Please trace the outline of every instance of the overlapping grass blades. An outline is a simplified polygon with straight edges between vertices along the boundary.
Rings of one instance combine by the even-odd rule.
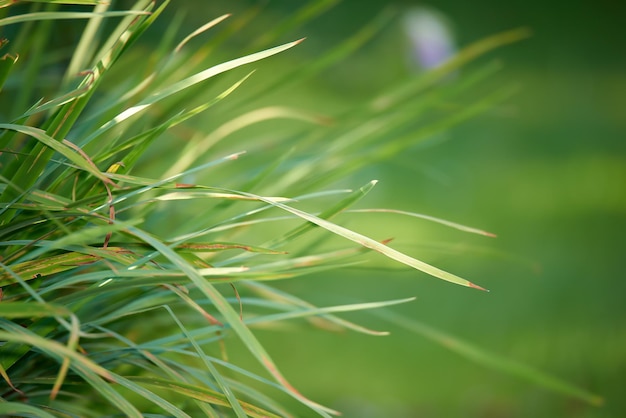
[[[293,387],[252,331],[256,325],[305,318],[316,326],[379,335],[388,334],[342,319],[341,312],[389,307],[413,298],[321,307],[262,282],[350,266],[369,258],[372,250],[441,279],[469,287],[481,287],[391,248],[386,237],[371,238],[331,221],[365,197],[375,184],[375,180],[356,190],[326,189],[329,183],[364,165],[397,154],[416,140],[466,119],[508,94],[508,89],[471,102],[464,110],[419,127],[415,135],[398,135],[393,141],[383,135],[415,128],[413,117],[437,105],[437,98],[428,95],[411,100],[404,92],[421,93],[469,59],[526,35],[525,31],[509,32],[470,47],[432,74],[406,81],[396,90],[333,117],[280,106],[262,106],[239,114],[239,106],[259,99],[242,91],[255,79],[249,69],[231,79],[223,75],[298,46],[300,40],[277,46],[265,44],[336,4],[334,0],[312,0],[289,21],[284,21],[251,43],[254,53],[216,63],[212,53],[225,39],[217,35],[196,51],[190,51],[190,39],[213,36],[213,30],[228,24],[228,15],[217,17],[176,43],[180,28],[171,24],[160,45],[151,45],[150,60],[137,47],[141,35],[151,30],[170,2],[138,1],[126,11],[112,10],[110,3],[95,1],[34,1],[30,13],[5,17],[0,23],[21,25],[0,68],[0,116],[0,255],[0,298],[0,373],[7,389],[0,392],[2,414],[49,416],[82,416],[167,414],[171,416],[288,416],[293,413],[264,393],[265,388],[279,390],[325,418],[337,412],[308,399]],[[282,118],[306,121],[302,134],[276,137],[277,157],[258,166],[253,160],[262,147],[244,141],[240,149],[230,152],[215,151],[214,146],[252,124]],[[394,19],[389,11],[312,64],[260,88],[270,93],[312,76],[356,50]],[[89,19],[59,82],[45,83],[48,41],[57,19]],[[227,346],[235,335],[265,370],[263,377],[227,361]],[[491,65],[444,89],[450,98],[475,85],[498,68]],[[371,210],[420,217],[468,232],[490,235],[484,231],[413,213],[381,209]],[[219,105],[225,114],[199,128],[192,123]],[[225,30],[228,34],[255,14],[255,9]],[[108,34],[102,22],[111,17],[120,21]],[[92,6],[94,10],[65,10],[63,4]],[[336,140],[321,153],[316,144],[330,137]],[[334,235],[346,239],[317,249]],[[155,156],[164,158],[153,172],[150,165]],[[180,62],[194,62],[203,68],[187,67]],[[13,2],[0,2],[10,14]],[[259,385],[245,384],[241,376]]]

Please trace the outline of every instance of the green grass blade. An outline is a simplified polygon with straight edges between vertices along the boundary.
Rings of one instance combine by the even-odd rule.
[[[186,78],[167,87],[151,95],[137,104],[123,111],[110,121],[106,123],[83,141],[85,145],[108,130],[134,115],[142,111],[161,100],[208,79],[215,76],[235,68],[258,61],[287,50],[301,43],[303,39],[292,42],[262,51],[219,64]]]
[[[83,69],[88,67],[94,52],[94,47],[98,42],[98,32],[104,20],[104,16],[100,15],[91,17],[80,37],[80,39],[73,53],[69,64],[64,75],[63,84],[66,85]],[[99,2],[95,4],[94,13],[103,13],[107,11],[110,6],[109,2]]]
[[[260,200],[289,212],[347,239],[378,252],[392,259],[443,280],[463,286],[474,288],[481,290],[485,289],[467,280],[447,272],[404,254],[370,238],[305,212],[267,198],[243,192],[238,192],[244,195],[257,198]]]
[[[309,308],[314,309],[316,306],[297,297],[281,290],[271,287],[266,284],[255,281],[246,281],[245,286],[251,289],[256,293],[270,300],[282,303],[287,303],[304,308]],[[343,328],[347,328],[360,333],[376,336],[384,336],[390,334],[385,331],[378,331],[370,329],[338,317],[333,315],[326,314],[321,317]]]
[[[96,12],[36,12],[0,19],[0,27],[20,23],[39,20],[63,20],[86,19],[94,17],[113,17],[130,16],[145,15],[149,13],[142,11],[127,10],[129,11],[117,11],[100,13]]]
[[[31,416],[41,418],[57,418],[56,416],[48,412],[43,409],[30,405],[19,402],[14,402],[0,401],[0,415],[8,417],[27,416]]]
[[[391,209],[358,209],[354,210],[347,210],[346,213],[388,213],[404,215],[422,219],[437,223],[462,231],[476,234],[491,237],[496,237],[495,234],[482,230],[442,219],[418,213]]]

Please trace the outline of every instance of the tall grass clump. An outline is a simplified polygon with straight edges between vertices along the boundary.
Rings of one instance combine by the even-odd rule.
[[[352,265],[371,258],[373,251],[447,282],[484,290],[478,285],[393,249],[386,237],[369,237],[341,225],[345,213],[375,186],[376,180],[348,189],[334,187],[361,168],[392,157],[422,139],[478,113],[510,94],[506,87],[450,113],[438,112],[440,101],[459,96],[497,70],[497,65],[484,65],[462,79],[432,87],[468,61],[492,49],[525,36],[525,31],[513,31],[480,41],[425,76],[407,79],[383,94],[338,115],[320,115],[285,106],[256,106],[254,101],[322,71],[363,44],[394,17],[385,14],[311,64],[256,85],[253,64],[290,51],[303,40],[273,44],[289,24],[278,25],[254,42],[254,51],[217,61],[222,43],[254,15],[217,17],[191,33],[183,32],[180,15],[158,25],[169,3],[140,0],[125,10],[116,10],[108,2],[88,1],[0,1],[3,58],[0,62],[0,291],[0,415],[52,417],[79,416],[243,416],[264,417],[293,415],[272,394],[283,392],[323,417],[336,413],[298,393],[254,334],[253,326],[297,318],[316,318],[316,323],[374,335],[384,334],[336,316],[341,312],[385,307],[412,299],[320,307],[273,287],[269,282]],[[238,137],[260,122],[277,123],[300,123],[297,133]],[[237,340],[259,364],[259,370],[247,370],[228,360],[228,345]],[[293,18],[291,26],[312,17],[326,2],[312,2]],[[438,219],[428,219],[483,236],[489,233]],[[137,41],[144,35],[159,39],[149,47]],[[416,325],[391,316],[389,320],[410,328]]]

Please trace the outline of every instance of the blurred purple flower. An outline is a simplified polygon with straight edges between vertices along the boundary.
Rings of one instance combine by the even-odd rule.
[[[437,67],[453,55],[456,51],[453,35],[448,22],[444,15],[434,10],[427,8],[420,7],[409,10],[404,17],[404,28],[409,39],[411,48],[411,57],[420,68],[427,69]]]

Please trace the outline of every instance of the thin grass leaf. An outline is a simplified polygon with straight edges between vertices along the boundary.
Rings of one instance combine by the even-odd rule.
[[[78,43],[73,53],[69,64],[64,75],[63,84],[67,85],[73,77],[83,69],[89,67],[89,61],[92,59],[94,50],[93,45],[98,44],[98,33],[104,20],[104,16],[97,15],[90,18],[81,35]],[[105,13],[109,8],[111,3],[105,2],[94,2],[94,13]]]
[[[181,418],[191,418],[187,414],[167,401],[144,388],[123,377],[105,369],[92,361],[85,356],[81,355],[54,341],[49,341],[31,333],[25,329],[19,330],[17,326],[0,322],[0,327],[12,332],[0,331],[0,339],[13,342],[18,342],[38,347],[38,349],[61,362],[66,358],[70,359],[71,369],[85,379],[95,389],[121,411],[133,417],[141,418],[142,414],[127,400],[112,388],[109,384],[102,380],[103,377],[130,389],[135,393],[141,396],[175,416]]]
[[[180,51],[190,40],[206,31],[220,23],[231,16],[231,14],[226,14],[214,19],[207,23],[203,25],[188,35],[174,48],[173,52],[176,53]]]
[[[230,120],[207,136],[188,143],[181,155],[166,173],[166,176],[170,176],[185,170],[189,168],[194,161],[202,157],[210,148],[214,146],[223,139],[237,131],[245,128],[251,125],[266,121],[278,119],[284,119],[297,120],[314,124],[324,125],[329,123],[329,119],[325,117],[289,108],[276,106],[271,106],[254,110]]]
[[[139,35],[148,27],[144,24],[159,15],[161,8],[147,18],[143,16],[136,16],[125,31],[124,36],[120,38],[102,58],[91,73],[81,82],[81,87],[86,85],[90,86],[89,91],[82,96],[64,105],[58,109],[55,115],[42,125],[49,138],[64,138],[71,128],[93,94],[103,75],[117,60],[123,51],[136,40]],[[12,179],[19,188],[5,189],[0,197],[0,201],[7,202],[14,200],[20,190],[28,189],[44,170],[53,153],[54,146],[39,142],[34,145],[27,147],[26,152],[30,153],[24,161],[14,160],[6,168],[7,172],[14,173]],[[6,211],[0,215],[3,221],[13,216],[14,211]],[[148,2],[146,7],[151,7]]]
[[[57,396],[64,381],[70,366],[70,359],[67,357],[65,357],[62,362],[61,367],[59,371],[56,379],[52,388],[50,392],[50,399],[54,400]],[[67,346],[68,350],[75,351],[77,349],[80,331],[80,324],[76,316],[72,314],[71,319],[71,323],[70,334],[68,339]]]
[[[443,280],[463,286],[474,288],[485,291],[485,289],[467,280],[442,270],[404,254],[368,237],[327,221],[303,211],[294,208],[267,198],[243,192],[238,192],[245,196],[255,197],[260,200],[289,212],[347,239],[378,252],[392,259]],[[371,181],[374,184],[378,181]]]
[[[186,78],[169,86],[164,89],[153,94],[141,101],[136,105],[125,110],[110,121],[106,123],[83,141],[83,144],[87,144],[108,130],[134,115],[142,111],[161,100],[199,83],[210,78],[235,68],[261,60],[289,49],[301,43],[303,39],[296,41],[232,60],[216,65],[194,75]]]
[[[100,13],[96,12],[38,12],[19,15],[0,19],[0,27],[25,22],[39,20],[63,20],[86,19],[94,17],[115,17],[128,16],[147,15],[148,13],[144,11],[126,10],[128,11],[120,11],[104,12]]]
[[[496,237],[495,234],[482,230],[434,217],[427,215],[412,212],[390,209],[382,209],[354,209],[345,211],[345,213],[388,213],[404,215],[418,218],[441,224],[446,226],[466,232],[492,237]]]
[[[308,308],[315,309],[315,306],[295,296],[269,286],[263,283],[249,281],[245,281],[245,286],[251,289],[256,293],[271,300],[279,302],[285,302],[304,308]],[[389,333],[385,331],[378,331],[370,329],[346,320],[333,315],[326,314],[321,317],[343,328],[351,329],[351,330],[369,335],[380,336],[388,335]]]
[[[325,315],[333,313],[348,312],[374,309],[381,308],[398,304],[402,304],[414,301],[416,297],[407,298],[394,300],[375,302],[353,304],[341,305],[320,308],[318,307],[293,310],[288,312],[277,313],[259,316],[245,321],[248,325],[263,323],[271,323],[279,321],[300,318],[306,318],[314,316]]]

